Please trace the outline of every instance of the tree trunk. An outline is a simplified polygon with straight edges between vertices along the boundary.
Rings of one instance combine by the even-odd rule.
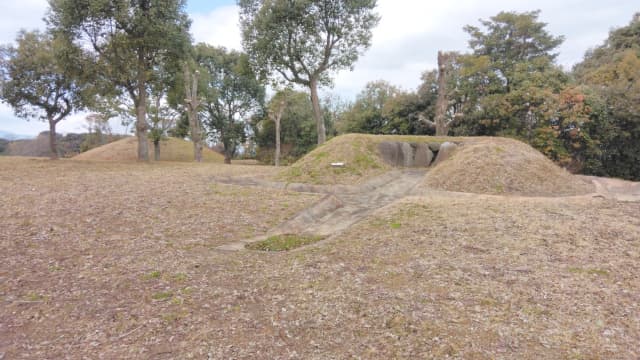
[[[313,109],[317,127],[317,131],[318,145],[323,144],[326,140],[326,132],[323,118],[319,102],[318,89],[317,79],[312,79],[309,84]]]
[[[49,137],[50,149],[51,153],[50,155],[50,159],[55,160],[59,159],[58,153],[56,137],[56,126],[57,122],[52,118],[50,116],[48,120],[49,124]]]
[[[148,150],[148,146],[147,131],[148,127],[146,121],[146,107],[143,101],[147,102],[146,101],[146,90],[142,90],[144,95],[139,96],[139,103],[137,107],[136,135],[138,140],[138,161],[149,161]]]
[[[148,126],[146,119],[147,98],[146,81],[144,70],[144,60],[141,50],[140,52],[138,62],[139,67],[138,72],[138,97],[136,105],[136,135],[138,139],[138,161],[149,161],[147,132]]]
[[[224,153],[224,163],[227,164],[231,164],[231,159],[233,151],[225,146]]]
[[[275,120],[276,141],[275,160],[275,165],[277,168],[280,164],[280,154],[281,150],[280,137],[280,122],[281,114],[278,114],[278,115]]]
[[[448,104],[447,94],[446,71],[448,56],[446,53],[439,51],[438,54],[438,93],[436,105],[435,119],[436,127],[436,136],[448,136],[448,125],[446,121],[446,112]]]
[[[153,141],[154,147],[154,159],[155,161],[159,161],[160,159],[160,140],[155,140]]]
[[[194,148],[194,159],[197,163],[202,161],[202,151],[203,147],[202,142],[202,131],[198,116],[198,109],[200,102],[197,97],[198,81],[198,73],[190,74],[187,66],[184,67],[185,89],[185,94],[186,96],[185,101],[187,108],[187,114],[189,119],[190,129],[190,136],[193,142]]]
[[[276,138],[275,165],[277,168],[280,164],[281,146],[281,140],[280,136],[281,130],[281,119],[285,109],[287,103],[285,98],[282,98],[278,104],[275,114],[272,114],[275,125]]]

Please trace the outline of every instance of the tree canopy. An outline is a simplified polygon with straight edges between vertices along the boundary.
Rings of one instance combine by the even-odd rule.
[[[591,109],[589,130],[598,145],[599,152],[591,170],[594,174],[620,177],[640,180],[640,12],[633,16],[629,25],[613,30],[603,44],[586,53],[583,61],[575,66],[574,74],[579,84],[583,86],[588,95],[587,101]]]
[[[253,66],[267,76],[275,74],[286,80],[309,88],[317,127],[318,144],[324,143],[326,136],[318,92],[318,86],[331,84],[331,72],[351,68],[362,52],[370,47],[373,27],[377,25],[379,18],[375,12],[376,0],[238,0],[244,49],[250,57]]]
[[[185,11],[185,0],[141,0],[137,1],[121,0],[49,0],[50,8],[47,19],[51,31],[65,38],[70,46],[80,50],[84,53],[84,64],[94,82],[106,85],[100,88],[102,94],[114,96],[125,94],[130,97],[136,110],[136,131],[138,138],[138,160],[148,160],[147,137],[148,124],[146,120],[147,97],[149,84],[157,79],[157,73],[160,68],[177,64],[184,56],[190,41],[188,30],[190,22]]]
[[[1,48],[0,72],[2,76],[2,92],[0,98],[14,109],[16,116],[27,119],[38,118],[48,122],[51,157],[55,159],[59,156],[56,144],[56,125],[74,111],[81,107],[81,88],[73,71],[68,64],[74,60],[74,53],[66,50],[62,45],[59,39],[54,38],[51,34],[35,31],[31,32],[21,31],[16,38],[17,47],[9,46]]]
[[[224,146],[225,162],[230,163],[231,157],[235,154],[237,146],[246,139],[245,129],[250,115],[261,108],[264,98],[265,91],[264,86],[249,66],[247,56],[241,52],[199,44],[195,50],[195,59],[200,69],[204,84],[206,84],[202,93],[202,105],[206,113],[204,122],[207,127],[210,138],[220,141]]]

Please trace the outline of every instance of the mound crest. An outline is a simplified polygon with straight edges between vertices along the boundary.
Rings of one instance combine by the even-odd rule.
[[[425,185],[431,188],[450,191],[487,194],[508,194],[528,196],[567,196],[587,194],[594,191],[594,186],[587,181],[559,167],[539,152],[528,145],[516,140],[504,138],[468,138],[449,159],[433,167],[426,176]]]
[[[348,134],[333,138],[308,154],[294,164],[280,172],[279,179],[290,182],[321,184],[333,184],[350,185],[362,183],[371,178],[382,174],[401,164],[407,164],[406,150],[403,154],[402,148],[385,150],[385,147],[394,147],[401,143],[406,147],[414,146],[412,154],[411,166],[418,166],[422,163],[430,163],[430,159],[419,159],[420,153],[416,149],[429,143],[442,143],[446,141],[461,141],[461,138],[440,138],[424,136],[402,136],[380,135]],[[344,167],[333,167],[332,163],[345,163]]]
[[[395,167],[419,166],[418,155],[425,144],[432,145],[449,142],[461,145],[446,156],[440,156],[437,146],[433,149],[434,159],[428,170],[423,185],[428,188],[450,191],[485,194],[535,196],[568,196],[592,193],[595,189],[592,183],[561,168],[529,145],[513,139],[486,137],[477,138],[413,136],[390,136],[355,134],[350,134],[336,137],[311,152],[291,166],[282,170],[277,177],[282,181],[301,183],[353,185],[363,183],[375,176],[379,176]],[[413,154],[411,161],[407,162],[407,153]],[[332,163],[344,163],[344,166],[332,166]],[[413,152],[407,150],[413,147]]]
[[[119,161],[133,161],[137,160],[137,138],[133,137],[128,137],[90,150],[73,157],[73,159],[80,160]],[[160,157],[161,161],[193,161],[193,145],[191,142],[175,138],[169,138],[160,142]],[[210,162],[222,163],[224,160],[223,156],[206,148],[203,151],[203,161]],[[149,141],[149,148],[150,158],[153,159],[153,144]]]

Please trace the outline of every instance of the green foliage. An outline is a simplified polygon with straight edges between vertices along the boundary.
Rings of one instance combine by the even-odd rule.
[[[640,12],[633,17],[629,25],[612,31],[604,44],[588,52],[584,60],[574,68],[574,73],[579,83],[583,84],[589,96],[587,100],[591,106],[590,121],[586,129],[592,140],[597,143],[598,151],[590,154],[586,159],[586,172],[598,175],[604,175],[640,181],[640,35]]]
[[[188,117],[186,113],[180,113],[174,127],[168,130],[168,135],[176,138],[183,139],[189,136],[190,129],[189,125],[189,121]]]
[[[152,295],[152,299],[157,301],[161,301],[166,300],[172,297],[173,297],[173,293],[170,291],[159,291],[161,292],[157,292]]]
[[[379,80],[367,84],[356,100],[342,115],[339,123],[335,125],[340,133],[396,134],[401,135],[412,134],[416,135],[427,134],[429,130],[427,125],[418,116],[431,104],[424,101],[421,95],[403,91],[385,81]]]
[[[185,11],[185,0],[147,0],[139,1],[109,0],[50,0],[50,10],[48,14],[47,22],[54,33],[64,39],[67,49],[84,54],[78,61],[79,67],[86,82],[94,84],[98,99],[108,104],[114,99],[129,97],[136,112],[136,130],[140,139],[145,139],[148,128],[146,116],[147,94],[151,84],[164,81],[163,73],[172,73],[171,68],[176,69],[185,57],[190,41],[188,30],[190,22]],[[141,147],[138,152],[139,160],[147,160],[146,141],[140,141]],[[97,107],[101,104],[91,104]]]
[[[286,90],[287,104],[282,114],[281,120],[281,129],[282,157],[285,161],[292,162],[309,152],[316,146],[316,142],[315,121],[313,115],[313,109],[309,96],[303,92]],[[272,162],[275,145],[275,123],[270,117],[263,113],[263,116],[255,117],[252,122],[254,134],[254,138],[258,147],[258,156],[260,160],[267,163]],[[279,96],[283,96],[282,93],[278,93],[267,103],[267,108],[273,107],[278,101]],[[327,128],[331,126],[329,121],[326,121]]]
[[[57,124],[69,115],[73,111],[83,106],[80,100],[81,89],[71,68],[68,64],[71,58],[62,45],[62,41],[47,33],[21,31],[16,38],[17,47],[9,46],[0,49],[0,71],[2,86],[0,99],[13,108],[16,116],[27,119],[38,118],[49,123],[50,130],[53,134],[50,139],[51,156],[57,158],[57,147],[55,143],[55,128]]]
[[[290,234],[285,234],[281,235],[272,236],[263,241],[247,244],[246,248],[250,250],[269,251],[287,251],[322,240],[325,237],[319,236],[310,236]]]
[[[334,71],[350,68],[358,58],[361,52],[370,46],[372,34],[370,30],[377,25],[379,18],[373,11],[376,5],[376,0],[342,0],[330,1],[308,0],[239,0],[241,25],[244,49],[250,54],[252,63],[266,75],[277,73],[288,81],[308,86],[313,79],[325,85],[331,83],[327,70]]]
[[[519,137],[531,141],[535,130],[543,119],[549,118],[554,110],[555,97],[568,81],[562,70],[552,62],[557,55],[551,52],[561,44],[563,37],[554,37],[545,30],[546,24],[538,21],[539,11],[521,13],[502,12],[488,20],[481,20],[484,29],[468,25],[465,29],[471,36],[469,44],[474,53],[459,57],[455,88],[459,90],[455,100],[459,102],[461,117],[459,123],[453,125],[464,127],[464,131],[453,131],[458,134],[489,135],[507,135]]]
[[[372,29],[377,25],[379,18],[374,12],[377,0],[336,0],[332,1],[312,0],[239,0],[240,18],[244,49],[249,54],[252,65],[265,77],[276,75],[278,78],[310,88],[317,130],[318,144],[324,143],[326,134],[317,91],[318,86],[330,84],[330,72],[351,68],[361,53],[371,45]]]
[[[224,146],[225,156],[225,161],[229,162],[235,152],[238,145],[246,140],[246,129],[249,115],[260,110],[264,101],[265,90],[263,85],[249,66],[247,55],[236,51],[213,47],[205,44],[198,44],[195,49],[195,59],[201,72],[202,81],[206,86],[201,93],[203,106],[207,116],[203,122],[208,129],[209,136],[212,140],[221,142]]]

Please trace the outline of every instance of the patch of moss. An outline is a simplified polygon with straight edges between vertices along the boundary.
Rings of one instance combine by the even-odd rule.
[[[150,280],[148,279],[159,279],[161,276],[161,272],[156,270],[157,271],[153,271],[148,274],[147,273],[144,277],[144,279]]]
[[[319,152],[314,155],[315,159],[320,159],[325,158],[329,156],[329,154],[330,153],[322,151],[324,152]]]
[[[609,274],[607,270],[601,269],[588,269],[587,272],[588,274],[592,274],[604,276],[608,276]]]
[[[568,269],[570,273],[581,274],[587,274],[592,275],[607,276],[610,274],[607,270],[595,268],[590,269],[578,268],[573,267]]]
[[[171,298],[173,295],[173,293],[169,291],[164,292],[160,291],[162,292],[158,292],[152,295],[152,299],[155,300],[165,300]]]
[[[173,276],[173,280],[175,280],[177,282],[183,282],[187,280],[187,275],[184,273],[178,273]]]
[[[44,295],[34,292],[30,292],[25,296],[25,300],[28,301],[33,302],[37,302],[46,301],[47,299],[48,298]]]
[[[269,237],[265,240],[245,245],[245,247],[250,250],[269,251],[287,251],[322,240],[325,237],[319,236],[313,236],[290,234],[285,234],[281,235],[277,235]]]

